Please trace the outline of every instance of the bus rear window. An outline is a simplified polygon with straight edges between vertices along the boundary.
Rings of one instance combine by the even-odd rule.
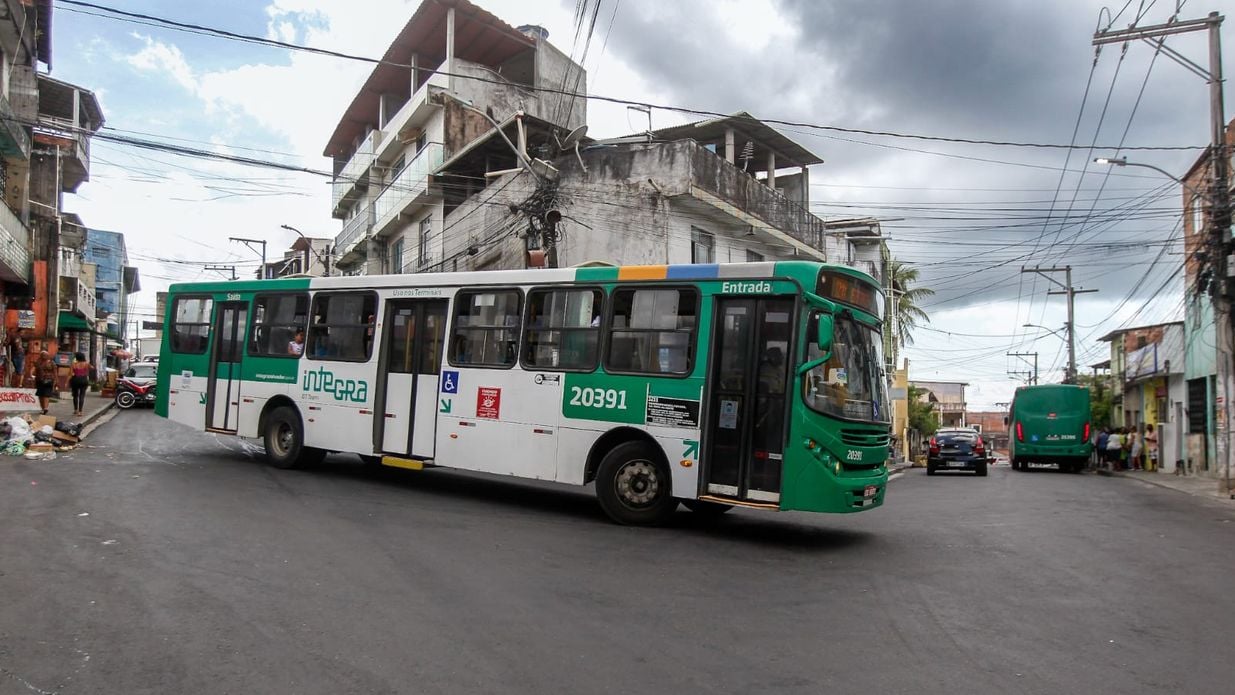
[[[173,311],[173,319],[170,332],[170,347],[173,352],[187,354],[203,354],[208,346],[213,303],[213,299],[206,297],[182,297],[175,300]]]

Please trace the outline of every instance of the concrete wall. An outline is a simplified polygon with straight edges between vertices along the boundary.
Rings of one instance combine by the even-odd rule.
[[[585,94],[587,90],[587,75],[585,70],[554,46],[546,41],[538,40],[536,54],[536,86],[540,87],[561,89],[562,84],[566,85],[565,91]],[[541,92],[539,98],[539,113],[533,113],[544,120],[572,129],[587,123],[587,100],[583,97],[572,98]]]
[[[1206,295],[1195,295],[1187,300],[1184,323],[1185,331],[1186,377],[1190,379],[1205,377],[1216,374],[1216,349],[1213,308],[1211,299]]]

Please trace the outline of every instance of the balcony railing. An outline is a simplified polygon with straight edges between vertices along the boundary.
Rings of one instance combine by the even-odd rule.
[[[401,147],[401,134],[406,126],[412,123],[420,123],[427,118],[434,104],[429,100],[431,88],[448,89],[449,78],[441,73],[433,72],[427,79],[398,110],[382,128],[383,135],[375,148],[378,158],[385,162],[389,162],[398,154],[394,151]]]
[[[332,184],[332,207],[337,213],[341,203],[350,198],[352,193],[356,193],[367,188],[369,170],[375,161],[377,144],[381,136],[381,131],[373,130],[365,138],[351,158],[335,178]]]
[[[341,257],[350,253],[357,242],[368,237],[373,226],[374,216],[374,207],[371,205],[358,212],[356,216],[346,222],[341,233],[336,237],[335,246],[337,255]]]
[[[374,205],[375,215],[374,234],[381,234],[399,214],[405,211],[414,202],[429,192],[429,175],[442,164],[443,150],[442,143],[433,142],[426,144],[385,189],[379,194]]]
[[[829,261],[847,262],[850,258],[835,242],[827,238],[825,221],[787,197],[746,173],[701,145],[693,141],[689,142],[693,184],[714,195],[729,202],[739,209],[759,217],[771,226],[812,247],[825,252]]]
[[[25,283],[29,281],[30,269],[30,232],[24,223],[10,210],[6,204],[0,203],[0,266],[0,278]]]

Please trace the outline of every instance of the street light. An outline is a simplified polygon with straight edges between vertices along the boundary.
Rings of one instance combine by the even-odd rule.
[[[1180,185],[1197,197],[1204,198],[1204,194],[1196,188],[1165,170],[1156,166],[1148,164],[1135,162],[1130,162],[1124,157],[1114,158],[1098,157],[1093,160],[1095,163],[1121,167],[1136,167],[1149,169],[1157,172],[1167,177]]]
[[[316,250],[313,246],[312,241],[296,228],[286,224],[279,225],[283,229],[294,232],[306,241],[308,250],[314,255],[318,262],[322,264],[325,278],[330,276],[330,265]],[[327,247],[327,253],[329,253],[329,247]]]

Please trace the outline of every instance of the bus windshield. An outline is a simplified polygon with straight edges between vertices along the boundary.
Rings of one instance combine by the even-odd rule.
[[[891,417],[883,366],[882,339],[878,331],[862,324],[848,316],[836,315],[834,325],[833,351],[829,360],[805,374],[803,398],[809,407],[824,414],[845,419],[883,423],[889,422]],[[821,358],[822,354],[813,338],[817,333],[819,311],[814,311],[810,316],[806,334],[808,338],[804,362]]]

